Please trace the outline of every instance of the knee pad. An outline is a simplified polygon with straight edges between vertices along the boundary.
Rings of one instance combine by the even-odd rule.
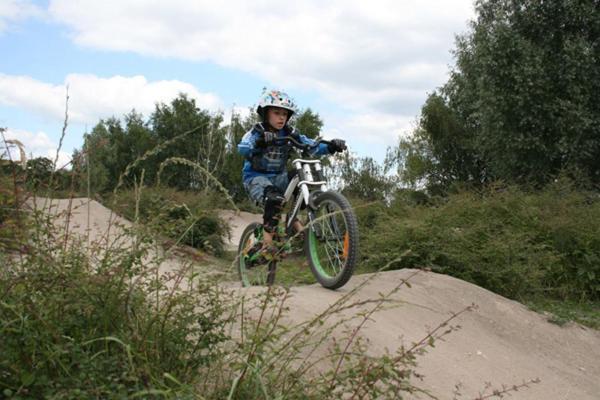
[[[269,186],[264,189],[264,199],[265,207],[269,206],[270,207],[280,208],[283,203],[285,199],[281,190],[275,186]]]

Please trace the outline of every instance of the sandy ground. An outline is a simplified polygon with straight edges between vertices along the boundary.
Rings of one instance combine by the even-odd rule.
[[[60,199],[37,198],[28,200],[27,205],[32,209],[42,210],[55,216],[54,224],[62,229],[63,234],[67,225],[69,237],[78,237],[83,241],[83,245],[88,247],[92,258],[100,259],[102,255],[97,249],[129,249],[133,244],[132,236],[125,232],[134,225],[96,201],[86,198]],[[191,266],[196,263],[192,257],[182,258],[178,248],[174,246],[170,252],[154,242],[143,260],[148,264],[157,265],[159,274],[177,274],[183,270],[191,272]],[[172,282],[168,281],[167,285],[172,287]]]
[[[246,227],[253,222],[262,222],[262,216],[257,214],[248,213],[243,211],[238,213],[232,210],[223,210],[219,212],[220,217],[227,221],[231,229],[231,236],[225,245],[228,250],[237,250],[240,237]]]
[[[561,327],[548,322],[544,316],[529,310],[524,306],[469,283],[444,275],[422,272],[411,278],[412,288],[403,288],[392,297],[404,303],[398,307],[375,313],[362,330],[362,335],[370,341],[369,352],[380,355],[386,348],[393,352],[403,344],[409,345],[423,337],[453,312],[457,312],[474,303],[478,308],[459,317],[454,321],[462,327],[448,336],[425,355],[419,358],[417,371],[424,375],[423,382],[414,382],[441,399],[452,399],[455,385],[461,384],[462,399],[471,399],[485,389],[485,383],[489,382],[496,388],[506,385],[518,384],[529,379],[539,378],[542,382],[512,394],[513,399],[600,400],[600,332],[573,324]],[[74,199],[72,203],[71,230],[81,235],[90,234],[90,240],[112,240],[118,236],[116,225],[129,226],[129,222],[113,215],[112,234],[106,235],[111,212],[96,202],[85,199]],[[369,276],[354,276],[345,287],[336,291],[326,290],[317,285],[293,288],[289,315],[290,323],[297,323],[311,318]],[[358,291],[357,299],[374,299],[391,289],[414,271],[402,270],[381,273]],[[229,244],[230,248],[236,248],[239,236],[248,223],[260,220],[260,216],[247,213],[236,214],[225,210],[222,215],[232,226],[232,238]],[[68,200],[53,200],[51,211],[66,210],[69,206]],[[164,271],[176,269],[183,260],[174,258],[165,262]]]
[[[382,354],[386,348],[392,353],[403,344],[410,345],[426,336],[429,330],[436,327],[451,315],[474,303],[478,308],[458,317],[453,323],[460,325],[460,329],[451,333],[426,354],[419,358],[417,372],[424,375],[423,382],[414,382],[441,399],[452,399],[454,386],[459,383],[465,399],[475,398],[485,387],[485,382],[490,382],[496,388],[538,378],[542,381],[511,396],[515,399],[579,399],[600,400],[600,332],[573,324],[562,327],[549,323],[544,316],[529,310],[524,306],[469,283],[441,274],[422,272],[410,279],[412,288],[404,287],[392,297],[402,303],[399,307],[377,312],[361,331],[368,340],[371,354]],[[293,288],[293,297],[289,303],[294,322],[309,319],[369,276],[361,275],[352,278],[346,286],[336,291],[326,290],[317,285]],[[377,299],[380,293],[386,293],[415,270],[401,270],[381,273],[360,289],[356,300]]]

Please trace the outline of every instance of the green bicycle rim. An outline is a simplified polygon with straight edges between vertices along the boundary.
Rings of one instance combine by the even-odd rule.
[[[336,275],[331,275],[326,271],[321,262],[318,252],[318,241],[314,232],[311,228],[309,231],[309,247],[313,265],[319,274],[327,279],[332,279],[336,277],[343,269],[343,265],[339,271],[334,274]],[[334,269],[334,273],[336,268],[331,268]]]

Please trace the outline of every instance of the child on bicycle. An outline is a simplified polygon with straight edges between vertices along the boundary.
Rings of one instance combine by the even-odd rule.
[[[298,141],[305,144],[314,145],[315,141],[301,134],[287,124],[296,110],[296,106],[293,101],[286,93],[276,90],[265,90],[261,96],[256,111],[262,120],[244,135],[238,146],[238,152],[246,158],[243,168],[243,184],[251,199],[260,205],[264,206],[263,221],[263,250],[271,251],[274,231],[278,223],[278,218],[284,199],[284,192],[287,187],[289,178],[286,166],[291,146],[281,139],[291,136]],[[344,140],[338,139],[333,139],[330,144],[321,144],[313,150],[313,155],[325,155],[343,151],[347,148]],[[303,230],[301,225],[297,220],[293,225],[297,232]]]

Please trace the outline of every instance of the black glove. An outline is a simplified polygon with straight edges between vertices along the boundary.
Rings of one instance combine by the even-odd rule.
[[[273,144],[275,140],[278,136],[276,132],[264,131],[261,136],[257,138],[255,143],[256,147],[264,148]]]
[[[333,154],[337,152],[341,152],[347,149],[347,147],[344,140],[340,139],[333,139],[329,145],[328,143],[328,148],[329,152]]]

